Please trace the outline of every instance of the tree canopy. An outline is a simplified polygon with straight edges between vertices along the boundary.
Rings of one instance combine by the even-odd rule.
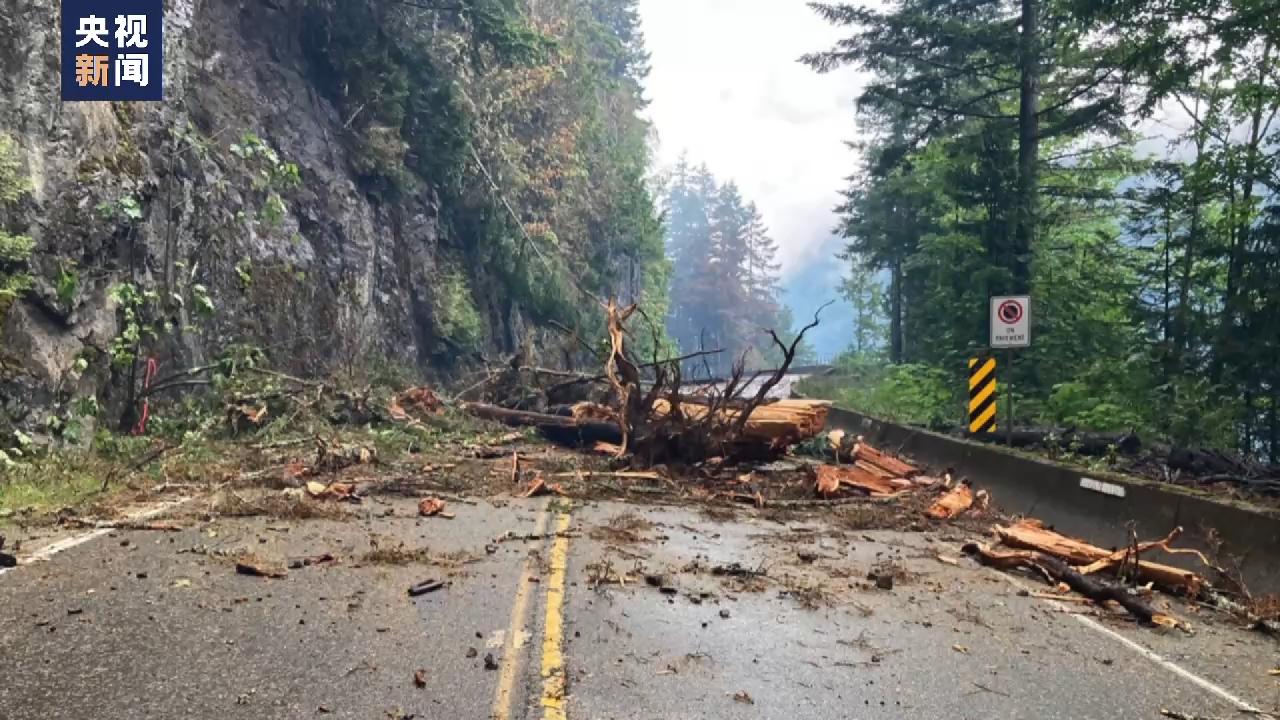
[[[988,296],[1024,290],[1033,294],[1034,344],[1006,369],[1028,421],[1065,423],[1104,429],[1138,429],[1183,442],[1229,445],[1280,460],[1280,343],[1274,311],[1280,295],[1275,117],[1280,108],[1275,9],[1251,0],[1096,3],[1089,0],[895,0],[876,10],[844,4],[813,4],[817,13],[850,33],[834,47],[803,58],[818,71],[854,64],[871,75],[858,104],[863,156],[838,209],[852,277],[849,292],[866,298],[868,281],[883,284],[891,360],[940,368],[959,381],[967,358],[986,351]]]

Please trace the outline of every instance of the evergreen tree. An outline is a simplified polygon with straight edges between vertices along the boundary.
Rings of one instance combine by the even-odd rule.
[[[841,293],[854,309],[853,342],[850,349],[859,356],[875,355],[884,348],[885,330],[883,321],[885,301],[882,284],[876,280],[874,273],[862,267],[854,266],[843,281],[841,287]]]
[[[769,236],[758,207],[744,198],[735,183],[718,184],[705,165],[693,169],[683,158],[672,172],[666,196],[668,255],[673,267],[668,332],[683,352],[718,349],[725,352],[690,364],[690,371],[710,367],[714,375],[726,375],[737,360],[743,360],[749,369],[759,369],[772,362],[775,354],[767,328],[790,333],[790,325],[778,300],[777,245]]]
[[[819,71],[853,63],[872,75],[858,104],[864,130],[863,159],[839,208],[846,258],[854,267],[851,295],[860,294],[859,272],[886,273],[890,359],[940,368],[960,382],[966,358],[987,348],[987,297],[1018,289],[1033,293],[1033,345],[1004,373],[1020,393],[1019,407],[1037,421],[1117,430],[1135,428],[1180,442],[1230,445],[1272,457],[1280,456],[1280,380],[1276,372],[1277,212],[1270,203],[1280,189],[1280,54],[1273,9],[1255,0],[1176,0],[1099,2],[895,0],[881,9],[825,4],[815,6],[823,16],[851,33],[834,48],[805,58]],[[1168,156],[1150,164],[1136,160],[1133,128],[1156,111],[1175,117],[1188,129],[1172,140]]]

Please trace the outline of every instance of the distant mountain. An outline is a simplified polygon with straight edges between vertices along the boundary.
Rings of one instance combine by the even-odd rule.
[[[836,257],[843,244],[839,238],[831,237],[814,257],[783,279],[782,301],[792,309],[797,327],[802,327],[812,320],[815,310],[824,303],[834,300],[833,304],[822,311],[821,323],[806,336],[821,361],[829,361],[849,347],[852,341],[853,307],[840,295],[839,287],[846,272],[846,263]]]

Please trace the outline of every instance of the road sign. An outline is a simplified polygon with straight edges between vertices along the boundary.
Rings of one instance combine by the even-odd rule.
[[[996,429],[997,408],[996,403],[996,360],[992,358],[971,358],[969,362],[969,433],[994,433]]]
[[[991,298],[990,309],[990,348],[1020,348],[1029,347],[1031,343],[1030,324],[1030,296],[999,296]]]

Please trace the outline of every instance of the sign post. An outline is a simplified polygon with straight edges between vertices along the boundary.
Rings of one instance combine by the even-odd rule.
[[[1007,362],[1010,371],[1005,383],[1008,388],[1008,420],[1006,428],[1011,445],[1014,425],[1014,395],[1011,381],[1013,349],[1030,347],[1031,341],[1030,321],[1031,315],[1031,298],[1027,294],[1016,296],[993,296],[990,301],[990,346],[992,350],[1005,349]]]

